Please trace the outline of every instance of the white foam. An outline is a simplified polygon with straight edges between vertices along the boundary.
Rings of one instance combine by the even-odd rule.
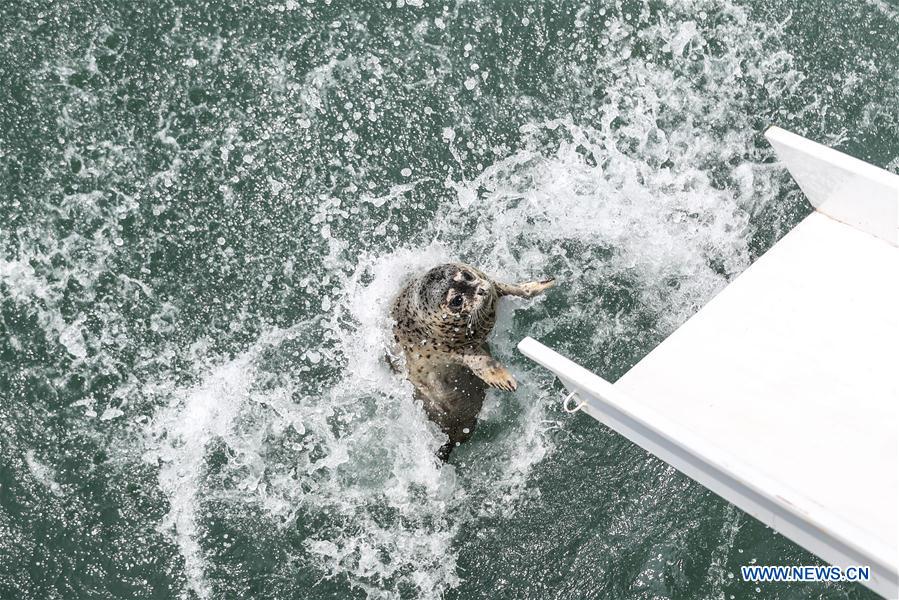
[[[64,493],[60,484],[56,480],[56,472],[49,466],[37,459],[34,451],[29,449],[24,454],[26,464],[32,476],[41,484],[47,488],[53,495],[60,496]]]
[[[100,416],[100,421],[107,421],[115,419],[124,415],[125,413],[121,409],[113,407],[108,407]]]
[[[203,476],[207,444],[214,438],[228,435],[239,410],[241,398],[246,394],[250,381],[246,372],[249,358],[245,356],[221,366],[208,375],[197,387],[174,393],[168,406],[154,417],[149,433],[155,440],[154,448],[145,455],[146,460],[160,463],[159,485],[169,500],[170,508],[160,527],[173,536],[179,547],[185,562],[185,573],[192,589],[200,599],[210,598],[211,590],[205,578],[205,558],[199,542],[198,509],[199,500],[197,495]]]
[[[443,204],[422,236],[433,242],[362,250],[328,219],[343,210],[339,199],[323,200],[314,219],[327,244],[328,281],[317,281],[323,300],[319,316],[290,330],[269,334],[243,355],[213,368],[195,387],[169,390],[171,402],[153,418],[150,458],[161,461],[159,481],[172,506],[163,524],[180,546],[193,591],[202,598],[211,595],[202,540],[201,500],[209,444],[215,439],[228,447],[227,477],[216,479],[214,494],[241,510],[251,503],[277,531],[313,514],[321,525],[303,541],[304,556],[321,572],[377,596],[392,597],[411,586],[420,598],[438,598],[460,582],[454,538],[468,520],[511,513],[535,465],[554,451],[548,432],[559,427],[549,411],[552,402],[535,369],[515,354],[514,345],[522,335],[566,328],[584,332],[578,343],[590,350],[654,323],[646,335],[658,341],[749,264],[749,216],[778,191],[769,169],[746,160],[752,143],[748,121],[732,117],[745,91],[731,75],[749,64],[748,79],[763,77],[759,63],[789,70],[789,60],[763,55],[757,31],[736,11],[715,34],[732,40],[748,31],[748,42],[696,61],[689,55],[704,45],[708,30],[689,19],[663,18],[647,34],[670,41],[674,64],[671,68],[635,59],[609,68],[614,76],[597,111],[588,118],[563,117],[524,123],[522,148],[484,168],[473,180],[446,180],[457,200]],[[390,340],[389,304],[406,277],[440,263],[462,258],[509,282],[553,275],[561,280],[548,299],[503,301],[492,344],[497,357],[511,365],[521,385],[517,394],[490,392],[480,419],[495,432],[488,441],[479,432],[455,454],[463,467],[438,464],[433,453],[445,439],[413,400],[411,386],[387,369],[383,357]],[[633,54],[634,25],[610,15],[611,62]],[[376,208],[403,211],[417,181],[392,186],[386,195],[362,198]],[[320,109],[319,94],[331,64],[310,75],[307,107]],[[632,294],[632,305],[604,309],[604,295]],[[468,136],[456,125],[442,130],[448,143]],[[517,329],[515,311],[529,311],[530,331]],[[567,306],[563,314],[545,314],[540,304]],[[716,83],[695,90],[693,80],[701,75]],[[377,236],[386,233],[389,219],[370,226]],[[732,123],[727,131],[700,121]]]

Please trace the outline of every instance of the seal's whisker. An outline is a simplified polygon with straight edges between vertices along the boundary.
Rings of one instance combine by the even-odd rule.
[[[468,320],[468,326],[469,330],[474,331],[481,322],[481,314],[483,306],[483,302],[477,306],[469,313]]]

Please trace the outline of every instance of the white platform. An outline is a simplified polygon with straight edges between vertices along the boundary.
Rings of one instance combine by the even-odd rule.
[[[870,565],[869,587],[889,599],[899,596],[899,311],[899,248],[895,246],[899,208],[899,177],[774,127],[767,135],[817,210],[613,385],[527,337],[519,345],[521,352],[555,372],[567,387],[588,401],[583,410],[833,565]]]

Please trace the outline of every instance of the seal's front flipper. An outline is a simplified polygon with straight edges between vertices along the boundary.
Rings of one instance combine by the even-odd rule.
[[[540,281],[534,281],[518,284],[506,284],[497,282],[495,285],[500,296],[511,295],[526,298],[530,298],[540,294],[554,286],[556,282],[555,277]]]
[[[490,386],[507,391],[514,391],[517,387],[517,383],[511,373],[497,361],[489,355],[477,354],[471,354],[462,356],[462,362],[479,378]]]

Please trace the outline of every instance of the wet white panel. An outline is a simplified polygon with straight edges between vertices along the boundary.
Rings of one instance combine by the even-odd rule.
[[[764,133],[812,205],[817,211],[884,239],[895,245],[899,245],[899,176],[847,155],[777,127],[771,127]]]
[[[868,586],[889,599],[899,596],[899,318],[899,248],[895,247],[896,181],[879,170],[865,182],[845,182],[874,173],[853,163],[838,165],[845,156],[816,145],[803,158],[805,140],[784,132],[773,135],[793,157],[785,161],[799,170],[797,179],[819,208],[833,206],[832,215],[813,213],[613,385],[528,337],[518,346],[523,353],[551,370],[584,401],[583,410],[830,563],[841,566],[866,565],[873,568]],[[830,184],[808,183],[816,171],[833,168]],[[848,193],[854,188],[861,193],[854,207]]]
[[[899,274],[899,251],[884,241],[815,212],[616,383],[615,387],[712,445],[725,448],[730,456],[751,465],[754,472],[778,483],[778,499],[804,514],[816,525],[857,548],[866,559],[896,568],[899,557]],[[841,561],[820,548],[808,547],[838,565]]]

